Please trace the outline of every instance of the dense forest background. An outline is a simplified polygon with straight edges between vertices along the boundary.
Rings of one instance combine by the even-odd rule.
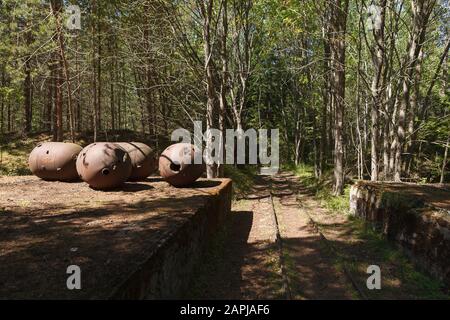
[[[342,193],[345,177],[364,179],[427,182],[448,182],[448,152],[450,133],[450,102],[448,92],[449,0],[425,0],[186,0],[96,0],[86,1],[0,0],[0,130],[2,137],[25,136],[38,132],[50,132],[55,141],[72,140],[81,132],[89,132],[95,140],[128,130],[142,133],[158,152],[174,129],[181,127],[193,130],[193,120],[204,121],[204,127],[221,129],[280,128],[280,159],[282,163],[307,163],[313,166],[316,178],[333,171],[335,194]],[[70,29],[72,10],[66,10],[71,4],[80,7],[80,29]],[[223,176],[223,167],[208,166],[208,176]]]

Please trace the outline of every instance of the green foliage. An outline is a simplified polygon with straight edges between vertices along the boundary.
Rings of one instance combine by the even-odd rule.
[[[296,166],[291,164],[290,168],[301,180],[303,184],[312,190],[315,194],[317,199],[320,200],[321,204],[326,208],[342,214],[348,214],[349,210],[349,199],[350,187],[348,184],[344,189],[344,194],[339,196],[333,195],[332,188],[332,179],[331,172],[329,171],[325,173],[323,179],[317,179],[314,175],[314,169],[311,165],[303,164]]]
[[[349,204],[350,186],[346,186],[344,189],[344,195],[334,196],[329,188],[325,188],[318,190],[317,195],[318,199],[320,199],[323,205],[328,209],[344,214],[349,214]]]
[[[416,170],[420,176],[424,178],[426,182],[438,182],[440,177],[446,141],[449,135],[450,121],[450,108],[447,108],[447,116],[443,117],[431,117],[418,129],[417,139],[419,143],[420,152],[416,155],[418,166]]]
[[[235,198],[242,195],[246,194],[250,191],[254,184],[254,177],[257,173],[257,167],[248,165],[249,166],[241,166],[237,167],[233,165],[225,165],[224,172],[225,177],[227,177],[233,180],[233,197]]]
[[[0,175],[25,175],[32,174],[28,168],[28,156],[31,151],[35,146],[35,140],[31,139],[24,139],[22,140],[17,139],[10,141],[1,141],[0,154]]]
[[[102,125],[101,131],[112,129],[113,117],[117,128],[120,117],[121,128],[150,133],[156,127],[159,134],[168,136],[173,129],[180,127],[192,129],[192,120],[205,120],[206,84],[204,77],[203,25],[197,1],[136,1],[112,0],[108,1],[62,1],[63,6],[73,3],[80,6],[82,14],[82,31],[73,32],[63,28],[65,51],[72,80],[73,101],[80,110],[81,130],[92,130],[93,122],[92,108],[95,95],[99,94]],[[326,52],[328,20],[323,18],[329,3],[321,0],[255,0],[251,1],[228,1],[228,28],[227,42],[229,91],[226,95],[228,105],[226,127],[236,127],[232,107],[242,108],[243,128],[278,128],[280,132],[280,155],[283,162],[300,161],[310,164],[317,160],[319,144],[325,144],[324,161],[332,165],[333,135],[327,135],[333,128],[333,116],[327,81],[332,71],[327,63]],[[48,130],[50,118],[48,107],[54,103],[49,92],[54,75],[49,72],[58,53],[55,32],[55,19],[50,13],[48,0],[3,0],[0,9],[0,74],[5,76],[0,82],[1,118],[5,127],[7,114],[11,113],[12,131],[19,132],[24,128],[24,62],[30,62],[32,81],[32,131]],[[370,82],[374,72],[372,63],[373,35],[365,26],[367,3],[350,1],[346,36],[346,85],[344,127],[346,163],[350,169],[356,163],[359,137],[364,137],[363,155],[367,174],[370,154]],[[417,134],[414,139],[412,152],[416,155],[411,167],[411,175],[426,182],[436,182],[439,178],[443,157],[443,148],[449,128],[449,96],[445,94],[442,74],[432,90],[424,120],[418,111],[415,118]],[[386,18],[387,56],[386,85],[393,94],[388,105],[393,106],[401,91],[397,86],[404,71],[402,61],[407,52],[412,22],[411,3],[403,2],[402,6],[392,6]],[[448,14],[448,5],[438,3],[427,28],[422,69],[418,90],[420,109],[441,57],[445,35],[442,29]],[[218,84],[222,75],[219,35],[211,39],[216,94],[220,91]],[[211,34],[220,35],[220,3],[214,1],[211,25]],[[68,129],[67,86],[63,82],[62,89],[64,131]],[[384,127],[384,110],[380,110],[380,128]],[[248,44],[249,64],[245,61],[247,52],[243,48]],[[68,17],[63,7],[62,22]],[[244,85],[241,75],[249,76]],[[97,93],[93,91],[95,74]],[[397,123],[393,116],[389,121]]]

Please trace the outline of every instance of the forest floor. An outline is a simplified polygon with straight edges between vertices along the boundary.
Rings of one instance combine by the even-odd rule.
[[[185,294],[185,298],[206,299],[450,299],[448,293],[443,289],[442,284],[416,269],[400,250],[358,219],[349,217],[342,209],[328,209],[316,195],[316,190],[291,173],[283,173],[273,177],[256,177],[254,186],[249,193],[234,201],[231,220],[226,229],[216,237],[191,283],[190,290]],[[369,290],[365,284],[369,275],[366,268],[370,265],[377,265],[381,268],[382,290]]]

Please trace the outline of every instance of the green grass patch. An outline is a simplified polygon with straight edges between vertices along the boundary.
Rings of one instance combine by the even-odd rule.
[[[331,191],[327,188],[322,188],[317,191],[316,196],[321,202],[322,206],[328,209],[344,214],[349,214],[349,204],[350,186],[346,186],[344,189],[344,194],[337,196],[333,195]]]
[[[347,214],[349,211],[349,200],[350,186],[346,185],[344,189],[344,194],[339,196],[333,195],[332,188],[332,171],[326,171],[321,179],[316,178],[314,175],[314,169],[311,165],[301,164],[300,165],[287,167],[291,171],[297,176],[299,177],[303,185],[307,187],[315,193],[316,199],[318,199],[323,207],[340,213]]]
[[[248,194],[251,190],[254,184],[254,178],[257,174],[257,166],[247,166],[237,167],[233,165],[225,165],[224,172],[225,177],[229,178],[233,180],[233,199],[240,195]]]
[[[27,175],[31,173],[28,167],[28,158],[29,154],[38,142],[37,143],[36,139],[24,137],[16,137],[13,139],[7,140],[6,138],[2,139],[0,149],[0,175]]]

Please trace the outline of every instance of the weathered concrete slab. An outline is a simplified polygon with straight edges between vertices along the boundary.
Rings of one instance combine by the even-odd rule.
[[[92,190],[84,183],[47,182],[31,176],[0,178],[0,299],[32,298],[93,299],[124,298],[176,298],[186,286],[193,267],[198,261],[203,249],[212,235],[218,230],[230,211],[231,203],[231,179],[199,180],[189,188],[173,188],[159,178],[148,178],[145,182],[127,183],[123,188],[106,192]],[[68,290],[66,284],[67,277],[66,270],[69,265],[78,265],[81,269],[81,290]]]
[[[352,213],[378,225],[387,237],[401,246],[417,265],[443,281],[450,289],[450,189],[443,185],[422,185],[406,183],[378,183],[361,181],[352,186],[350,194],[350,205]]]

